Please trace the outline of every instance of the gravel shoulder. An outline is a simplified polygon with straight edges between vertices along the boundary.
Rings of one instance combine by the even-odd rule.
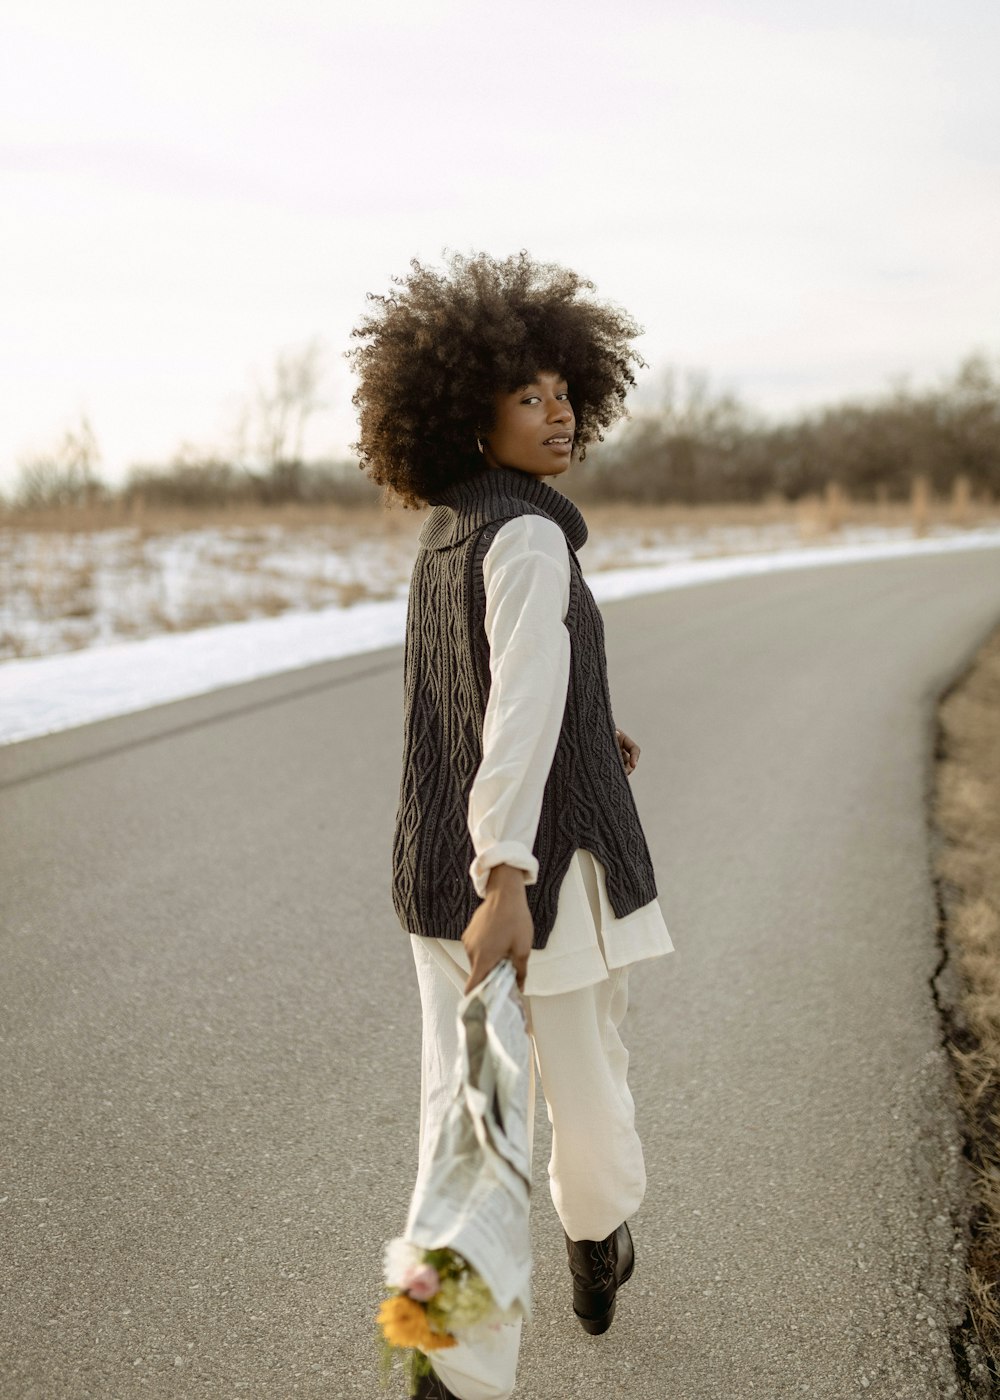
[[[934,981],[946,1046],[954,1067],[963,1114],[966,1153],[972,1169],[967,1276],[969,1309],[952,1340],[968,1400],[985,1400],[996,1392],[1000,1371],[1000,1023],[1000,673],[1000,632],[998,628],[981,644],[965,670],[945,692],[938,707],[933,800],[935,872],[940,918],[941,963]]]

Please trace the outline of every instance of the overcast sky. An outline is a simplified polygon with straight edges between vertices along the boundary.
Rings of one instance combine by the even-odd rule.
[[[224,450],[253,376],[266,374],[276,354],[320,336],[328,348],[330,410],[313,423],[312,453],[344,455],[354,433],[350,375],[342,356],[368,290],[382,292],[413,256],[439,262],[443,248],[531,253],[575,267],[640,320],[649,378],[670,366],[698,369],[771,415],[886,388],[893,375],[931,384],[973,349],[1000,352],[1000,8],[994,0],[824,0],[544,0],[356,0],[174,0],[161,4],[1,0],[0,14],[0,170],[2,174],[0,487],[13,483],[17,458],[47,449],[83,411],[92,419],[108,479],[119,480],[130,463],[167,460],[182,442]]]

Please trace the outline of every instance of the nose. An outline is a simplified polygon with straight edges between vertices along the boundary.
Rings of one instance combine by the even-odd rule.
[[[548,419],[552,422],[567,422],[573,418],[573,411],[570,402],[553,397],[550,406],[548,414]]]

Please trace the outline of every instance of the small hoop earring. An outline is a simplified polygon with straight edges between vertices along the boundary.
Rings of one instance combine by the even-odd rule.
[[[481,454],[484,454],[484,447],[483,443],[477,435],[476,439],[478,450]]]

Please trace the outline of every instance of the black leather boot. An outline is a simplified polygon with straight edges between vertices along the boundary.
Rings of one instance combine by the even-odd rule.
[[[627,1222],[602,1241],[572,1241],[566,1236],[569,1265],[573,1280],[574,1312],[587,1332],[595,1336],[607,1331],[613,1321],[617,1291],[632,1275],[634,1264],[634,1248]]]
[[[429,1374],[422,1376],[418,1384],[418,1389],[413,1394],[410,1400],[458,1400],[432,1370]]]

